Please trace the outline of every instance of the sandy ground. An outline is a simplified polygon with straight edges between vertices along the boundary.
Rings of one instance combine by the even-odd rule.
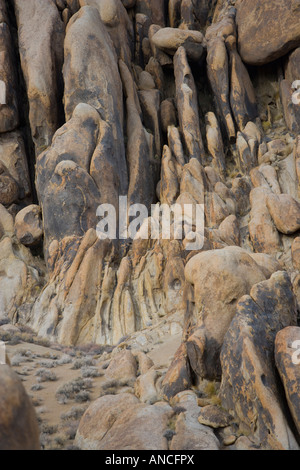
[[[106,353],[102,356],[89,355],[77,350],[67,350],[69,363],[61,364],[66,357],[66,351],[59,351],[51,347],[46,347],[30,343],[23,342],[14,346],[7,345],[7,353],[13,368],[19,375],[28,394],[31,398],[36,410],[41,430],[41,441],[43,449],[72,449],[76,430],[81,417],[73,413],[76,409],[81,415],[91,402],[99,397],[103,391],[101,387],[105,381],[105,370],[110,356]],[[74,364],[79,360],[84,362],[87,358],[92,361],[100,376],[86,379],[90,382],[88,389],[90,395],[88,401],[82,402],[72,397],[63,404],[57,395],[57,390],[63,386],[77,379],[82,379],[82,372],[85,368],[74,369]],[[164,340],[150,346],[148,354],[158,369],[168,368],[175,353],[181,342],[181,334],[173,336],[166,336]],[[56,381],[39,381],[37,374],[42,368],[47,372],[55,374]],[[71,412],[72,416],[66,420],[63,416]]]

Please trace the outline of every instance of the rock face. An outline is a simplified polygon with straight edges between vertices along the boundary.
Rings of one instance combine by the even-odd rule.
[[[0,332],[4,339],[11,335],[27,336],[28,327],[44,340],[68,347],[104,347],[106,360],[98,380],[104,383],[103,395],[87,409],[77,432],[76,445],[84,449],[121,449],[194,450],[228,448],[237,449],[281,449],[298,448],[299,406],[294,390],[299,378],[287,358],[291,348],[287,328],[299,328],[300,292],[299,232],[300,228],[300,66],[299,1],[203,0],[0,0],[0,323],[9,324]],[[104,395],[105,387],[113,389],[117,395]],[[160,344],[164,354],[154,357]]]
[[[25,4],[20,0],[14,1],[18,27],[18,32],[21,63],[26,85],[29,104],[29,117],[32,136],[36,145],[36,152],[49,145],[53,135],[62,119],[60,105],[63,85],[62,81],[63,47],[65,28],[55,4],[49,0],[31,0]],[[39,17],[39,21],[34,20]]]
[[[180,393],[174,398],[173,402],[177,407],[181,407],[183,411],[180,414],[176,423],[175,433],[170,445],[170,450],[174,451],[179,450],[219,450],[220,444],[212,429],[199,423],[198,417],[200,409],[197,404],[196,395],[190,391]]]
[[[17,99],[17,93],[16,89],[17,83],[17,74],[16,65],[13,54],[12,45],[12,37],[5,2],[1,2],[1,9],[0,13],[1,17],[0,42],[1,58],[1,73],[0,77],[1,81],[1,122],[0,129],[1,133],[9,132],[17,128],[19,124],[19,113]]]
[[[289,407],[296,427],[299,433],[300,427],[300,410],[299,395],[298,393],[300,377],[299,368],[299,363],[300,327],[287,327],[279,332],[276,337],[275,346],[275,355],[276,365],[283,383]]]
[[[65,92],[64,99],[66,117],[69,121],[78,103],[86,103],[95,108],[106,123],[108,134],[110,131],[110,145],[112,145],[113,158],[122,176],[122,186],[120,194],[124,194],[127,175],[125,160],[123,137],[123,113],[122,86],[117,63],[116,55],[109,35],[100,18],[99,11],[93,7],[87,6],[82,8],[71,20],[68,25],[64,47],[65,52],[64,71]],[[90,55],[85,54],[87,49]]]
[[[281,330],[287,327],[296,325],[297,320],[295,299],[288,275],[283,272],[277,272],[268,280],[253,286],[249,296],[242,297],[237,306],[237,312],[225,337],[221,353],[222,375],[222,381],[220,394],[223,406],[233,412],[241,423],[242,428],[247,429],[255,437],[262,448],[292,449],[298,447],[283,411],[283,406],[277,384],[274,359],[274,346],[276,335]]]
[[[163,434],[167,429],[168,420],[172,417],[173,412],[171,407],[165,403],[161,403],[151,406],[139,403],[137,398],[129,394],[124,394],[120,397],[112,396],[106,396],[99,399],[91,405],[82,419],[76,437],[76,441],[81,450],[168,450],[167,441]],[[98,432],[95,435],[95,426]]]
[[[23,321],[26,316],[26,312],[40,291],[41,287],[44,283],[45,269],[42,262],[34,259],[28,248],[15,241],[14,236],[14,227],[13,218],[3,206],[0,206],[1,222],[1,227],[0,234],[1,238],[0,245],[0,264],[1,268],[0,287],[0,319],[9,318],[12,320],[17,321],[19,317],[23,317]]]
[[[173,28],[164,28],[159,30],[152,36],[151,40],[156,47],[164,51],[173,55],[179,47],[183,46],[185,48],[187,55],[191,60],[195,61],[199,61],[203,55],[205,44],[203,35],[197,31],[192,31]]]
[[[39,433],[39,428],[34,408],[18,376],[6,365],[0,365],[0,388],[1,392],[0,405],[0,446],[1,450],[40,450]]]
[[[198,376],[213,379],[221,375],[219,356],[225,335],[236,312],[236,306],[239,299],[250,291],[253,285],[265,279],[263,271],[249,255],[239,247],[229,247],[224,249],[205,252],[195,256],[188,263],[185,270],[186,280],[194,285],[194,294],[195,310],[188,320],[187,333],[189,337],[187,344],[187,353],[192,369]]]
[[[300,44],[300,36],[299,25],[300,13],[298,3],[293,0],[283,3],[279,0],[271,1],[273,2],[254,0],[239,0],[236,5],[237,9],[237,23],[239,35],[239,48],[241,56],[244,62],[254,65],[262,65],[281,57]]]

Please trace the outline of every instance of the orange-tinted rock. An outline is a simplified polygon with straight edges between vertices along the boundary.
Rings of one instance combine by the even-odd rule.
[[[282,381],[290,410],[299,434],[300,432],[300,399],[299,395],[300,379],[300,327],[287,327],[279,332],[276,337],[275,346],[275,357],[276,365]]]
[[[189,65],[187,59],[186,53],[184,47],[179,47],[174,57],[174,69],[176,85],[176,102],[180,126],[186,151],[189,159],[195,158],[202,162],[205,156],[200,126],[197,93],[193,76]]]
[[[286,418],[284,410],[284,404],[277,386],[277,380],[274,361],[274,346],[276,335],[279,331],[288,326],[294,326],[297,322],[297,313],[295,299],[288,274],[284,272],[277,272],[269,280],[256,284],[251,290],[250,295],[245,296],[238,302],[236,314],[225,337],[221,353],[222,375],[221,393],[222,405],[240,422],[240,428],[243,433],[250,433],[255,443],[262,449],[296,449],[298,446]]]
[[[95,401],[88,409],[81,420],[76,437],[76,444],[82,450],[168,450],[167,440],[164,436],[169,421],[174,413],[169,405],[165,403],[158,403],[152,406],[140,403],[137,398],[129,394],[123,394],[120,396],[104,396]]]
[[[281,243],[279,234],[274,224],[267,206],[267,200],[271,190],[261,187],[259,187],[252,190],[250,195],[251,207],[251,219],[249,225],[249,231],[252,244],[255,252],[272,254],[280,250]]]
[[[288,0],[285,3],[280,0],[275,0],[271,2],[267,0],[239,0],[236,5],[237,11],[237,21],[240,53],[243,61],[252,65],[262,65],[273,61],[283,56],[300,44],[300,32],[299,28],[300,12],[298,3],[293,0]]]
[[[285,194],[278,195],[270,194],[267,198],[267,206],[270,212],[272,218],[278,231],[287,235],[292,234],[296,232],[300,229],[300,206],[299,202],[295,200],[292,196]]]
[[[195,308],[194,312],[189,318],[187,329],[191,335],[187,344],[188,355],[191,366],[197,376],[213,379],[221,376],[219,355],[225,335],[236,312],[236,304],[242,296],[249,293],[253,285],[265,279],[264,275],[261,269],[246,251],[238,247],[229,247],[224,249],[205,252],[194,256],[187,264],[185,270],[186,279],[194,286],[194,296]]]
[[[65,32],[65,28],[55,4],[46,0],[29,0],[25,3],[21,0],[14,1],[18,30],[21,64],[26,84],[29,103],[29,117],[32,136],[36,146],[37,154],[50,144],[53,135],[62,122],[62,110],[59,103],[61,102],[63,86],[62,79],[63,51],[63,44]]]

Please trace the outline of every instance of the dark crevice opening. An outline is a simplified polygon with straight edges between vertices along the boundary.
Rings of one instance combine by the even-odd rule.
[[[38,205],[38,200],[35,185],[35,146],[32,137],[29,119],[29,104],[24,76],[22,71],[20,55],[19,51],[18,30],[16,16],[13,3],[9,0],[5,0],[5,2],[9,20],[9,25],[13,43],[14,55],[14,60],[16,67],[17,80],[18,84],[17,94],[19,115],[20,117],[20,124],[18,129],[21,133],[24,139],[24,143],[26,152],[32,193],[32,202]]]

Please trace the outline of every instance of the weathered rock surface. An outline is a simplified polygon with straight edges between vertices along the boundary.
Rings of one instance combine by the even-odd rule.
[[[99,12],[101,20],[105,25],[115,47],[116,52],[119,58],[123,60],[128,66],[131,64],[133,53],[133,44],[134,28],[125,8],[121,0],[80,0],[80,6],[93,6],[97,8]]]
[[[274,352],[276,334],[287,327],[296,327],[300,300],[299,248],[300,158],[299,119],[299,2],[231,0],[38,0],[0,2],[0,307],[1,337],[13,342],[31,338],[32,330],[44,341],[55,342],[58,349],[75,347],[104,350],[98,378],[102,394],[116,392],[117,396],[104,396],[89,408],[80,425],[76,442],[79,448],[180,450],[229,449],[297,449],[298,401],[294,394],[293,369],[286,366],[289,349],[277,335],[277,364],[281,379],[275,369]],[[61,436],[42,437],[47,446],[63,446]],[[31,372],[21,365],[20,374]]]
[[[14,182],[17,187],[15,198],[17,199],[10,201],[16,203],[30,197],[32,191],[26,151],[24,141],[24,139],[19,131],[15,132],[0,134],[0,163],[1,171],[5,172]],[[4,186],[4,194],[6,188]]]
[[[110,134],[110,141],[112,156],[120,171],[122,188],[120,194],[126,191],[126,185],[127,171],[125,163],[125,154],[123,134],[123,108],[122,85],[115,52],[109,35],[104,25],[100,19],[99,12],[95,7],[86,6],[82,8],[72,19],[68,25],[64,47],[65,52],[64,71],[65,90],[64,97],[65,112],[67,120],[71,118],[77,105],[83,103],[93,106],[99,113],[107,128],[106,132]],[[86,50],[90,51],[88,56]]]
[[[199,423],[213,428],[214,429],[224,428],[228,426],[232,423],[232,417],[228,413],[217,406],[211,405],[202,408],[199,414],[198,419]]]
[[[1,3],[0,18],[1,22],[0,33],[1,69],[0,78],[1,88],[0,99],[1,107],[0,118],[1,116],[0,132],[3,133],[11,131],[17,128],[19,124],[19,116],[17,90],[17,70],[12,43],[12,38],[6,6],[4,0]]]
[[[238,247],[229,247],[224,249],[205,252],[195,256],[188,263],[185,270],[186,280],[194,285],[194,293],[195,311],[187,320],[188,324],[187,331],[189,338],[187,342],[187,352],[190,364],[195,374],[201,377],[214,379],[221,375],[219,356],[225,335],[236,313],[236,307],[239,300],[242,296],[250,292],[253,285],[265,279],[265,275],[259,265],[242,249]]]
[[[152,36],[151,40],[157,48],[158,48],[169,54],[174,55],[179,47],[184,47],[186,51],[188,58],[194,61],[199,61],[203,55],[206,44],[203,36],[201,32],[196,31],[192,31],[174,28],[164,28],[159,30]]]
[[[136,378],[137,372],[137,364],[136,360],[133,355],[129,350],[124,350],[126,351],[121,352],[114,357],[110,363],[106,373],[107,378],[113,380],[121,380],[125,382],[134,382]]]
[[[272,2],[255,0],[238,0],[236,7],[237,9],[237,23],[239,35],[239,48],[241,56],[244,62],[254,65],[260,65],[265,64],[281,57],[300,44],[300,34],[299,25],[300,13],[298,3],[293,0],[283,3],[279,0],[276,0]]]
[[[43,263],[39,260],[35,260],[28,249],[21,245],[16,243],[13,238],[14,232],[13,223],[13,219],[3,206],[0,206],[1,223],[0,260],[1,271],[0,282],[0,318],[9,318],[13,321],[17,321],[21,318],[26,321],[26,311],[28,314],[28,308],[35,300],[44,282],[45,270]]]
[[[299,369],[300,331],[300,327],[287,327],[279,332],[276,337],[275,346],[275,357],[276,365],[282,381],[290,410],[296,427],[299,434],[300,430],[300,410],[299,393],[300,373]]]
[[[40,450],[39,431],[38,423],[34,408],[26,392],[22,383],[16,374],[6,365],[0,365],[0,372],[0,446],[1,450]]]
[[[139,403],[138,399],[131,395],[124,394],[120,396],[106,396],[99,399],[92,404],[83,417],[79,426],[76,438],[76,442],[81,450],[168,450],[167,439],[163,436],[168,426],[168,422],[174,413],[171,407],[165,403],[161,402],[152,406]],[[97,430],[95,434],[95,426]]]
[[[181,45],[174,56],[174,69],[176,85],[176,101],[181,131],[183,135],[184,142],[189,159],[194,158],[198,159],[201,163],[204,155],[204,148],[200,129],[198,105],[197,94],[194,80],[187,59],[185,50]]]
[[[172,401],[171,403],[183,410],[179,415],[176,422],[175,433],[170,445],[170,450],[174,451],[179,450],[219,450],[220,444],[212,429],[199,423],[198,418],[200,410],[197,404],[197,399],[195,394],[190,391],[177,394]]]
[[[233,414],[239,421],[242,429],[254,436],[261,448],[270,449],[289,449],[298,448],[296,441],[289,426],[287,418],[284,413],[284,407],[277,384],[274,359],[274,347],[276,334],[285,327],[296,325],[297,319],[295,299],[289,277],[285,272],[277,272],[268,280],[253,286],[249,296],[242,297],[237,306],[237,312],[226,334],[221,353],[222,375],[222,381],[220,394],[223,406]]]
[[[25,246],[32,246],[38,243],[42,239],[43,233],[41,214],[41,210],[39,206],[35,205],[30,205],[25,208],[18,213],[15,219],[15,231],[17,239]]]
[[[267,206],[267,201],[270,194],[270,189],[259,187],[252,190],[250,195],[251,209],[251,220],[249,224],[249,231],[252,244],[255,252],[272,254],[278,252],[280,249],[281,243],[280,238]]]
[[[299,202],[295,200],[292,196],[283,194],[280,195],[270,194],[267,199],[267,206],[278,231],[287,235],[292,234],[296,232],[300,229],[300,206]]]
[[[18,28],[18,35],[22,69],[26,83],[29,106],[29,117],[32,136],[36,145],[37,154],[46,146],[50,145],[52,137],[62,120],[60,103],[63,87],[62,83],[63,47],[65,28],[55,4],[49,0],[29,0],[26,4],[21,0],[14,1]]]

